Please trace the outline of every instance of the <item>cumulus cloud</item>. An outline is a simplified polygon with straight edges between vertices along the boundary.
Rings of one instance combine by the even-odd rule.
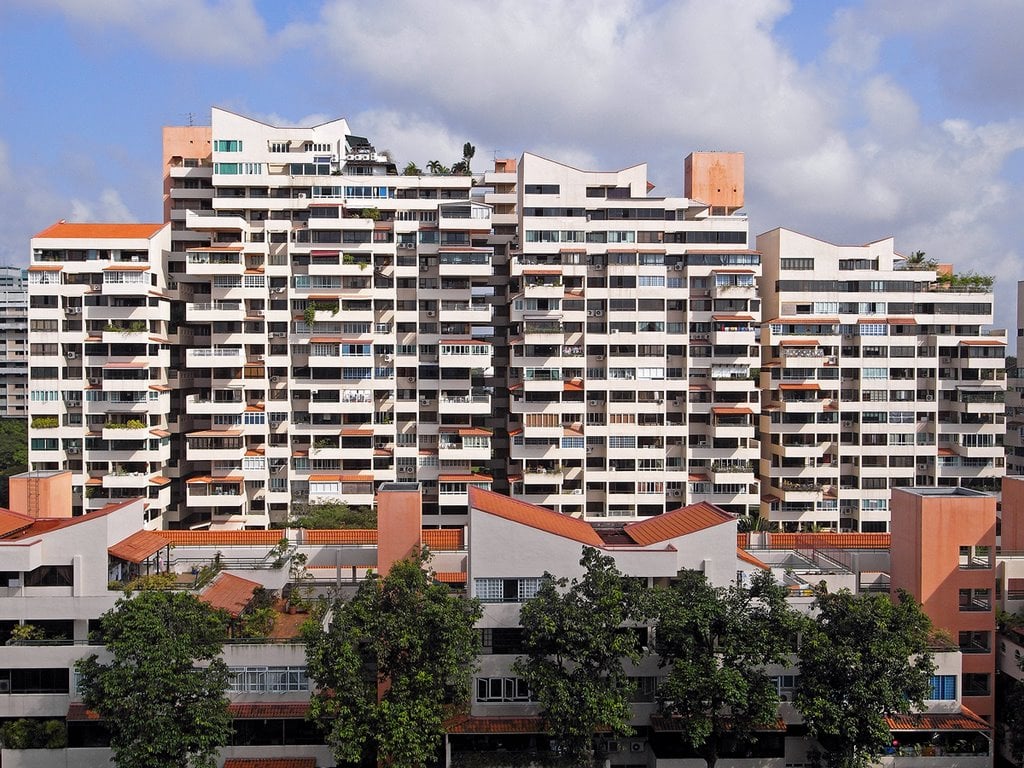
[[[91,201],[75,198],[71,199],[71,214],[67,217],[69,221],[82,222],[97,222],[116,223],[137,221],[135,217],[116,190],[108,188],[102,191],[98,199]]]

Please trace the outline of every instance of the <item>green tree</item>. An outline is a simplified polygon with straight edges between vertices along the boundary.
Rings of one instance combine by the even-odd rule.
[[[432,160],[427,163],[427,169],[431,174],[436,175],[442,175],[442,170],[446,168],[440,161],[436,160]]]
[[[417,176],[422,175],[422,170],[417,166],[415,162],[409,161],[406,165],[403,170],[403,175],[408,176]]]
[[[325,620],[308,622],[304,633],[307,645],[307,669],[318,686],[311,702],[310,717],[320,724],[338,762],[354,762],[373,752],[380,764],[417,768],[433,761],[442,742],[444,718],[453,708],[466,704],[480,640],[474,625],[481,615],[479,603],[454,594],[448,587],[434,583],[425,569],[426,560],[422,557],[395,563],[385,577],[365,580],[351,601],[336,600]]]
[[[876,760],[890,743],[891,735],[884,717],[920,708],[929,692],[934,667],[929,649],[931,622],[915,600],[901,589],[895,599],[879,594],[852,595],[847,589],[830,594],[823,586],[816,589],[816,617],[805,625],[799,652],[800,684],[793,701],[805,719],[810,735],[820,743],[825,764],[832,768],[863,768]]]
[[[371,507],[358,506],[353,508],[342,502],[325,502],[312,504],[293,503],[291,526],[307,529],[375,529],[377,525],[376,511]]]
[[[587,546],[580,561],[586,572],[580,579],[558,579],[546,572],[537,595],[523,604],[520,614],[524,652],[514,665],[514,672],[524,679],[540,704],[550,732],[561,744],[564,757],[574,766],[589,766],[594,762],[594,732],[607,727],[614,736],[630,735],[630,695],[632,691],[623,661],[639,662],[641,653],[634,633],[623,631],[623,626],[643,619],[643,591],[637,583],[622,576],[611,557]]]
[[[914,252],[909,256],[905,257],[902,268],[908,270],[934,270],[937,266],[937,262],[932,259],[928,259],[924,251],[919,250]]]
[[[463,148],[463,155],[464,171],[466,175],[471,175],[471,162],[475,154],[475,146],[469,142],[465,142]]]
[[[231,736],[231,721],[225,692],[231,675],[220,655],[226,630],[221,614],[186,592],[152,590],[118,600],[116,606],[101,617],[104,642],[113,659],[102,664],[94,653],[76,663],[84,703],[104,719],[110,731],[114,761],[119,768],[214,768],[217,751]]]
[[[682,571],[672,587],[658,594],[656,645],[662,666],[670,666],[669,674],[658,689],[662,713],[679,717],[687,724],[683,736],[711,768],[723,752],[735,750],[737,746],[755,740],[757,728],[776,721],[779,700],[776,682],[764,672],[766,664],[785,665],[790,662],[792,640],[804,619],[786,604],[787,590],[766,571],[755,575],[749,588],[738,586],[726,588],[712,586],[701,572]]]
[[[9,503],[8,477],[26,471],[28,466],[28,452],[27,421],[23,419],[0,419],[0,507],[7,507]]]

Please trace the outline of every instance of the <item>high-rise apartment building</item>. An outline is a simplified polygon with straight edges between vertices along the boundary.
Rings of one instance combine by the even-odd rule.
[[[510,270],[509,481],[516,496],[569,514],[626,519],[660,514],[698,500],[709,500],[739,515],[757,511],[759,496],[755,469],[759,451],[754,433],[759,402],[753,371],[760,362],[755,329],[761,317],[755,286],[760,270],[760,255],[748,249],[747,217],[737,211],[742,204],[743,155],[718,153],[694,155],[686,161],[687,187],[701,190],[705,199],[651,196],[645,164],[613,172],[581,171],[527,152],[516,168],[519,247],[514,251]]]
[[[756,238],[765,263],[760,294],[763,302],[761,447],[762,515],[790,530],[814,526],[867,532],[887,530],[891,489],[906,486],[965,487],[997,493],[1004,468],[1005,331],[983,331],[993,318],[991,281],[974,276],[958,279],[950,267],[907,259],[894,252],[891,238],[861,246],[838,246],[784,229],[774,229]]]
[[[22,267],[0,266],[0,418],[25,418],[27,414],[28,354],[28,295],[26,270]]]
[[[163,224],[82,224],[59,222],[32,238],[32,263],[28,271],[31,300],[29,338],[31,356],[29,445],[32,470],[72,470],[75,512],[97,510],[115,499],[147,498],[149,519],[159,521],[171,504],[170,480],[164,473],[178,461],[171,448],[171,345],[168,338],[172,303],[167,291],[170,228]]]
[[[1006,475],[1024,475],[1024,378],[1020,375],[1021,368],[1019,364],[1007,373],[1008,379],[1006,401]],[[1016,331],[1018,360],[1021,346],[1020,340],[1024,335],[1024,280],[1017,283],[1017,314]]]

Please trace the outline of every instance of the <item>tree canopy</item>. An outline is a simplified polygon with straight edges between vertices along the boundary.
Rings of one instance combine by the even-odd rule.
[[[323,502],[314,504],[302,503],[293,503],[290,524],[295,527],[306,529],[374,529],[378,526],[376,512],[373,508],[360,506],[352,507],[342,502]]]
[[[657,692],[663,714],[681,717],[685,724],[683,736],[712,768],[722,752],[755,739],[758,727],[775,722],[779,700],[776,682],[765,671],[766,665],[789,665],[794,637],[804,619],[786,604],[787,589],[775,581],[770,572],[755,574],[749,588],[736,585],[726,588],[711,586],[702,572],[684,571],[670,588],[659,594],[657,602],[657,647],[661,665],[672,667]]]
[[[99,714],[110,730],[114,761],[119,768],[214,768],[218,748],[228,742],[232,727],[225,692],[231,675],[220,655],[226,631],[221,614],[186,592],[155,590],[120,599],[115,607],[100,617],[104,642],[113,659],[102,664],[95,653],[76,663],[81,677],[79,685],[85,705]]]
[[[890,731],[885,719],[887,715],[907,712],[921,707],[930,690],[930,680],[934,667],[929,649],[931,622],[914,598],[901,590],[894,600],[883,594],[854,595],[845,589],[831,594],[819,586],[815,602],[817,616],[805,626],[799,651],[800,683],[793,701],[805,718],[809,733],[822,746],[824,763],[831,768],[863,768],[878,758],[890,743]]]
[[[624,625],[643,619],[643,593],[641,587],[618,571],[613,559],[590,547],[584,549],[580,563],[586,571],[581,579],[558,579],[546,572],[537,595],[523,604],[520,614],[523,638],[524,655],[514,664],[514,671],[524,680],[539,703],[551,734],[559,740],[563,756],[573,765],[590,766],[594,760],[594,732],[604,728],[614,735],[630,735],[630,695],[632,691],[623,660],[637,662],[642,654],[634,633],[624,629]]]
[[[305,633],[308,671],[318,688],[311,702],[311,717],[326,730],[326,738],[338,762],[356,762],[373,753],[382,764],[416,768],[427,765],[435,758],[442,739],[445,716],[467,701],[479,646],[479,635],[474,626],[481,614],[478,602],[456,595],[448,587],[433,582],[424,567],[423,557],[397,562],[385,577],[365,580],[351,601],[336,600],[323,620],[308,623]]]

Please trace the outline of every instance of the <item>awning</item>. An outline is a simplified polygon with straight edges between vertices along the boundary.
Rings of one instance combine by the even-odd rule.
[[[752,415],[753,411],[749,408],[745,407],[723,407],[720,406],[712,408],[712,412],[717,415]]]
[[[809,339],[783,339],[785,340],[780,340],[779,345],[784,347],[791,346],[801,346],[814,347],[819,346],[820,341]]]
[[[886,717],[887,724],[891,731],[988,731],[992,728],[987,722],[966,707],[961,707],[961,713],[932,713],[901,715],[893,715]]]
[[[203,430],[194,432],[186,433],[186,438],[201,437],[238,437],[242,435],[242,431],[240,430],[228,429],[230,430]]]
[[[166,539],[154,531],[141,530],[108,548],[108,554],[112,557],[132,563],[141,563],[169,545]]]
[[[816,391],[820,390],[820,386],[815,383],[782,383],[778,385],[780,390],[792,391],[793,390]]]

